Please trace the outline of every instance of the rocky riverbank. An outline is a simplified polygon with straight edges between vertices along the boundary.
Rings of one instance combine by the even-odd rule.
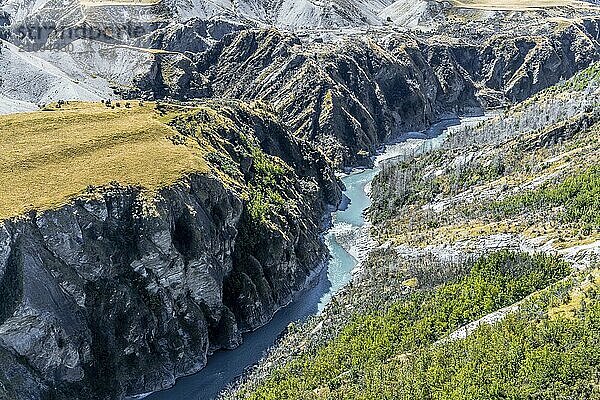
[[[337,180],[323,158],[308,144],[295,139],[273,119],[244,104],[213,102],[197,108],[188,108],[171,122],[182,137],[170,139],[182,143],[190,139],[205,148],[213,148],[210,174],[193,174],[182,177],[178,183],[153,192],[137,187],[112,186],[95,188],[54,210],[38,211],[3,221],[0,226],[0,291],[3,297],[0,315],[0,397],[14,399],[101,399],[146,393],[172,386],[178,377],[196,372],[206,365],[207,358],[214,350],[235,348],[242,340],[241,333],[265,325],[279,308],[289,303],[297,292],[308,286],[323,267],[328,254],[320,236],[323,214],[342,199]],[[200,134],[202,123],[212,127]],[[259,181],[260,193],[252,192]],[[258,208],[272,202],[268,209]]]
[[[598,151],[600,129],[596,99],[600,80],[597,63],[570,79],[486,121],[451,132],[441,149],[385,165],[372,184],[373,203],[368,212],[378,244],[349,284],[335,296],[323,313],[302,324],[292,325],[277,347],[235,387],[223,393],[222,399],[275,399],[281,396],[299,399],[306,395],[328,398],[449,398],[459,391],[496,399],[507,393],[545,397],[592,397],[597,394],[596,378],[599,367],[592,361],[598,353],[597,319],[600,309],[598,300],[600,243]],[[557,359],[561,359],[561,369],[553,368]],[[491,372],[509,370],[508,376]],[[482,375],[490,362],[494,367]]]
[[[397,26],[332,31],[314,30],[292,32],[243,21],[166,23],[168,7],[150,6],[164,18],[141,37],[111,38],[107,53],[93,47],[107,44],[79,38],[72,40],[76,51],[45,62],[29,54],[21,56],[14,44],[3,44],[0,61],[6,68],[0,87],[29,101],[44,102],[53,96],[39,95],[58,85],[67,93],[79,93],[96,100],[105,95],[159,100],[156,109],[161,127],[170,133],[151,143],[193,149],[195,159],[206,164],[208,173],[183,173],[176,183],[152,189],[114,182],[78,191],[55,207],[32,210],[29,203],[17,206],[32,211],[2,219],[0,231],[0,396],[12,399],[110,399],[150,392],[173,385],[177,377],[199,371],[214,350],[237,347],[242,333],[263,325],[319,272],[327,258],[322,218],[341,202],[341,189],[333,171],[346,167],[371,166],[378,146],[397,132],[422,129],[442,117],[509,105],[567,78],[600,58],[600,31],[594,9],[561,7],[520,11],[477,11],[449,5],[435,8],[426,16],[431,25],[408,31]],[[443,233],[461,235],[466,229],[443,225],[473,191],[455,191],[472,181],[452,182],[451,177],[464,178],[462,167],[480,168],[485,179],[505,171],[498,158],[488,159],[486,148],[475,150],[486,162],[471,164],[470,150],[462,148],[435,171],[424,167],[411,177],[449,177],[449,181],[428,179],[426,188],[408,184],[425,203],[404,199],[396,179],[407,172],[397,168],[387,170],[372,193],[379,199],[373,219],[379,240],[418,247]],[[109,152],[131,139],[115,135],[98,138],[46,154],[7,151],[8,156],[23,158],[2,163],[3,168],[31,171],[56,155],[77,158],[114,139]],[[584,110],[581,116],[532,137],[518,148],[538,151],[544,163],[559,169],[562,162],[540,153],[544,147],[567,139],[596,121],[596,113]],[[129,16],[129,6],[93,7],[83,20],[95,27],[103,18]],[[500,123],[477,137],[489,145],[496,128],[522,132],[515,116],[507,126]],[[139,156],[131,163],[140,175],[166,165],[152,165]],[[475,193],[486,201],[503,190],[504,185]],[[579,245],[585,246],[576,225],[568,234]],[[432,188],[450,195],[432,199],[427,188]],[[393,299],[409,291],[410,281],[395,294],[386,292]],[[42,108],[59,116],[61,104]],[[534,187],[562,173],[527,183]],[[2,188],[25,183],[8,178]],[[70,74],[53,69],[53,65],[69,66]],[[416,230],[407,208],[419,216]],[[54,73],[49,83],[39,65]],[[47,136],[54,134],[58,120],[49,124]],[[513,190],[529,189],[526,185],[507,183]],[[563,239],[563,232],[554,231],[551,239]],[[80,18],[75,18],[65,29],[76,27]],[[57,12],[43,8],[46,19]],[[535,229],[544,229],[543,221],[536,220]],[[324,322],[313,335],[323,335]],[[2,21],[14,22],[8,11]],[[209,97],[239,100],[198,100]],[[544,216],[557,217],[552,208]],[[106,134],[105,125],[93,128]],[[140,155],[145,147],[130,149]],[[82,132],[70,132],[72,139]]]

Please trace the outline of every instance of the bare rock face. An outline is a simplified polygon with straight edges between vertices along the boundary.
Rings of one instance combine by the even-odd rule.
[[[159,98],[165,96],[186,99],[198,96],[200,87],[207,95],[247,100],[260,99],[270,102],[295,135],[312,141],[338,166],[366,165],[379,144],[395,132],[421,128],[446,115],[498,107],[522,100],[543,89],[569,77],[599,57],[597,20],[584,18],[581,26],[571,25],[555,29],[543,24],[533,26],[530,34],[522,33],[519,21],[505,22],[510,29],[505,33],[487,33],[480,29],[480,37],[475,38],[457,28],[449,32],[465,38],[456,40],[436,34],[392,33],[385,35],[374,33],[361,36],[341,36],[325,42],[307,41],[294,34],[271,29],[243,29],[227,35],[204,51],[187,53],[193,62],[178,71],[194,89],[187,90],[181,84],[172,89],[166,81],[149,76],[140,76],[134,84],[139,88],[130,95]],[[177,51],[186,52],[186,43],[168,44],[163,41],[162,46],[177,46]],[[164,61],[157,59],[156,64],[158,69]]]
[[[151,210],[144,210],[139,191],[118,188],[93,201],[78,201],[73,205],[15,222],[7,222],[2,226],[7,238],[3,250],[8,253],[2,278],[2,293],[8,295],[12,308],[3,310],[1,345],[17,359],[24,358],[30,374],[42,376],[47,390],[55,388],[66,396],[72,386],[82,384],[82,390],[101,398],[113,392],[138,393],[170,385],[178,375],[202,368],[210,350],[209,331],[219,325],[230,326],[229,332],[223,330],[220,346],[235,347],[241,339],[234,316],[222,303],[222,281],[232,268],[232,254],[242,207],[241,201],[223,188],[218,181],[197,176],[186,185],[179,185],[164,192]],[[18,394],[21,386],[9,380],[3,385]],[[6,371],[10,364],[2,364],[2,371]]]
[[[242,341],[241,333],[267,323],[277,309],[291,301],[295,293],[307,286],[324,265],[326,249],[320,238],[321,219],[329,204],[337,204],[341,196],[337,181],[322,155],[311,146],[292,138],[277,122],[231,105],[219,111],[238,122],[238,126],[211,138],[216,143],[230,143],[228,158],[242,169],[240,183],[251,182],[260,171],[242,143],[254,152],[264,151],[264,157],[280,157],[287,170],[280,192],[288,205],[261,222],[251,217],[247,197],[215,176],[192,175],[152,196],[138,188],[115,186],[97,189],[61,208],[25,216],[0,223],[0,398],[20,399],[111,399],[158,390],[173,385],[177,377],[201,370],[214,350],[236,348]],[[206,116],[199,114],[184,122],[190,127]]]
[[[181,136],[198,141],[187,127],[206,126],[205,138],[215,150],[208,161],[215,174],[191,176],[151,197],[139,188],[114,186],[94,191],[56,210],[30,214],[0,224],[0,398],[21,400],[46,399],[114,399],[170,387],[177,377],[201,370],[213,350],[239,346],[242,332],[262,326],[320,271],[327,251],[320,237],[323,213],[341,200],[341,192],[332,168],[371,164],[371,156],[386,138],[400,131],[424,128],[440,117],[500,106],[522,99],[567,77],[600,57],[598,21],[584,16],[571,25],[491,15],[486,21],[447,22],[454,12],[444,5],[428,3],[426,12],[405,17],[406,4],[387,1],[335,1],[330,9],[303,2],[278,1],[269,9],[264,2],[241,2],[242,10],[230,10],[231,2],[164,1],[148,10],[132,5],[108,7],[51,2],[37,10],[34,0],[13,0],[3,3],[0,24],[15,29],[18,23],[51,22],[59,9],[66,15],[56,32],[83,24],[119,23],[125,15],[148,30],[123,41],[110,37],[104,42],[72,37],[76,52],[41,63],[46,66],[94,65],[97,71],[57,72],[47,86],[42,78],[30,80],[34,89],[22,89],[28,101],[51,101],[56,87],[66,87],[61,93],[79,93],[78,98],[99,99],[108,92],[87,82],[73,86],[74,76],[100,75],[120,85],[127,96],[182,100],[216,97],[264,102],[269,110],[256,114],[236,103],[222,102],[216,113],[233,121],[230,128],[218,127],[210,115],[190,114],[177,122]],[[248,16],[285,27],[292,15],[313,28],[383,24],[380,14],[395,21],[417,21],[442,13],[437,22],[443,27],[409,32],[400,30],[336,32],[313,31],[294,33],[261,27],[238,20],[200,20],[214,15],[213,5],[228,14]],[[29,54],[17,57],[17,47],[7,44],[0,54],[0,63],[11,69],[0,86],[7,90],[20,86],[23,71],[38,71],[39,60]],[[249,199],[256,188],[266,188],[280,206],[266,218]],[[274,162],[282,172],[278,181],[264,180],[264,159]],[[95,46],[121,44],[100,52]]]
[[[379,15],[386,7],[392,4],[394,0],[336,0],[326,3],[317,3],[305,0],[243,0],[234,2],[227,0],[170,0],[154,4],[142,3],[131,1],[111,3],[96,1],[79,2],[71,0],[55,1],[39,4],[32,0],[4,0],[0,5],[3,9],[12,13],[18,22],[26,20],[57,21],[61,16],[64,20],[60,23],[67,24],[76,24],[82,21],[93,23],[102,23],[110,20],[118,23],[134,20],[152,22],[156,24],[184,21],[194,17],[205,19],[213,17],[228,18],[238,21],[258,21],[284,28],[323,28],[328,29],[347,26],[381,25],[384,21]],[[66,12],[60,16],[61,10]]]

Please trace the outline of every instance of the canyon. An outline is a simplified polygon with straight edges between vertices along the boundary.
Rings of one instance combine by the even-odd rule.
[[[401,133],[425,130],[439,120],[509,107],[565,80],[600,59],[598,8],[583,2],[519,8],[449,2],[422,1],[412,6],[403,1],[336,1],[324,6],[309,2],[206,2],[162,2],[132,3],[3,1],[1,5],[4,33],[0,48],[0,112],[0,131],[9,138],[21,129],[35,129],[12,116],[15,111],[77,116],[91,104],[105,103],[94,117],[103,118],[119,103],[115,113],[134,113],[149,109],[167,132],[156,139],[162,149],[193,151],[193,166],[174,171],[176,177],[153,187],[116,178],[87,184],[66,185],[64,196],[50,204],[33,204],[10,194],[23,184],[9,174],[18,169],[37,185],[49,184],[48,175],[34,173],[58,153],[68,167],[86,169],[86,153],[123,144],[95,136],[83,145],[59,144],[68,150],[37,154],[10,150],[22,143],[15,139],[4,144],[2,185],[8,198],[1,203],[0,238],[0,397],[10,399],[114,399],[146,394],[173,386],[176,379],[202,370],[216,350],[238,348],[245,334],[269,323],[275,313],[322,277],[329,255],[323,238],[331,213],[342,203],[344,187],[335,172],[371,166],[380,146]],[[170,164],[161,154],[156,160],[131,160],[138,172],[169,170]],[[21,27],[48,28],[41,36],[23,38]],[[22,51],[33,43],[70,51]],[[92,39],[84,33],[112,27],[112,34]],[[38,125],[50,135],[58,122]]]

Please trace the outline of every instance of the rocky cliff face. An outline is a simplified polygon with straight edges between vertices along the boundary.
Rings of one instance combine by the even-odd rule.
[[[0,399],[110,399],[153,391],[173,385],[175,378],[201,370],[213,350],[239,346],[242,332],[262,326],[321,270],[327,254],[320,237],[321,219],[329,204],[337,204],[341,196],[337,182],[322,156],[306,143],[299,142],[266,113],[261,114],[237,103],[224,105],[213,103],[209,110],[188,113],[173,122],[183,137],[209,141],[222,158],[213,160],[214,176],[193,175],[152,195],[139,188],[117,186],[90,189],[90,193],[59,209],[36,213],[0,223]],[[266,179],[264,169],[277,164],[283,173],[269,175],[277,202],[262,214],[256,215],[254,202],[259,195],[251,191],[258,179]],[[200,126],[213,127],[199,135]]]
[[[72,77],[99,75],[121,85],[126,95],[187,100],[202,97],[232,98],[255,102],[254,106],[233,102],[212,102],[209,110],[184,113],[172,122],[179,133],[174,142],[201,142],[214,174],[184,177],[179,183],[151,196],[140,188],[114,186],[94,190],[64,207],[0,222],[0,399],[64,399],[115,398],[156,390],[172,385],[176,377],[200,370],[213,350],[238,346],[242,332],[264,324],[320,271],[327,254],[320,237],[323,212],[340,201],[340,189],[331,168],[369,164],[378,145],[395,132],[425,127],[441,116],[495,107],[523,99],[573,73],[600,57],[598,23],[594,17],[565,22],[565,12],[547,11],[558,20],[527,18],[517,13],[487,13],[486,24],[441,6],[427,13],[442,13],[443,32],[433,28],[410,32],[394,29],[335,32],[318,30],[296,33],[252,27],[235,22],[194,20],[166,27],[171,8],[164,2],[160,10],[135,15],[140,24],[163,16],[151,33],[100,51],[97,42],[75,38],[76,51],[42,64],[30,54],[26,66],[88,64],[92,70],[75,74],[52,72],[67,89],[60,93],[78,93]],[[118,20],[114,15],[136,7],[80,7],[71,2],[75,24],[86,11],[84,21]],[[5,18],[14,22],[19,9],[22,17],[32,13],[34,2],[11,1]],[[11,71],[3,87],[20,86],[24,66]],[[6,66],[15,66],[17,48],[6,45],[1,58]],[[41,90],[42,79],[33,79],[28,94]],[[198,3],[192,1],[183,8],[197,12]],[[92,91],[89,98],[99,98],[106,91]],[[42,90],[55,93],[56,82]],[[29,101],[51,98],[39,95]],[[373,1],[383,7],[388,1]]]
[[[449,30],[461,40],[431,33],[423,34],[365,32],[363,36],[341,35],[321,42],[276,30],[246,29],[227,35],[204,52],[186,52],[186,62],[180,56],[158,57],[154,70],[162,72],[140,77],[135,84],[139,89],[129,94],[136,96],[190,98],[205,95],[249,100],[260,99],[269,102],[297,136],[314,141],[338,167],[369,163],[378,145],[395,132],[422,128],[444,115],[496,107],[519,101],[573,74],[600,57],[597,20],[589,18],[577,24],[563,25],[531,24],[532,31],[527,34],[521,31],[520,20],[505,22],[509,32],[491,33],[479,30],[480,36],[473,38],[457,26]],[[185,52],[194,46],[190,41],[166,41],[154,43],[160,48]]]

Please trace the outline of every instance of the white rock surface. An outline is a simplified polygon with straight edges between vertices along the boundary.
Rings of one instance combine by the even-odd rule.
[[[32,109],[34,104],[46,103],[62,99],[76,99],[94,101],[98,101],[103,98],[103,90],[98,87],[80,82],[53,64],[41,58],[36,54],[21,51],[15,46],[6,42],[2,42],[2,53],[0,53],[0,71],[2,71],[2,80],[0,84],[0,93],[3,99],[0,104],[8,104],[1,109],[6,110],[24,111]]]
[[[61,31],[49,27],[55,25],[68,31],[85,25],[101,31],[108,27],[119,29],[119,37],[125,45],[118,47],[87,38],[74,40],[67,51],[50,51],[22,52],[13,44],[2,42],[0,57],[1,82],[0,89],[0,113],[7,113],[33,110],[36,105],[61,99],[92,101],[115,97],[111,86],[129,87],[136,76],[149,70],[155,55],[147,50],[124,46],[133,44],[133,37],[123,33],[128,27],[138,27],[148,34],[160,24],[174,24],[194,18],[209,19],[215,17],[284,29],[311,32],[320,37],[337,32],[361,31],[391,23],[412,27],[428,15],[429,0],[420,0],[416,2],[387,0],[123,0],[0,0],[0,12],[8,13],[12,30],[22,32],[23,28],[34,27],[39,23],[47,27],[44,32],[49,34],[49,41],[35,40],[36,44],[56,44]],[[14,34],[10,40],[16,44],[21,40]]]

